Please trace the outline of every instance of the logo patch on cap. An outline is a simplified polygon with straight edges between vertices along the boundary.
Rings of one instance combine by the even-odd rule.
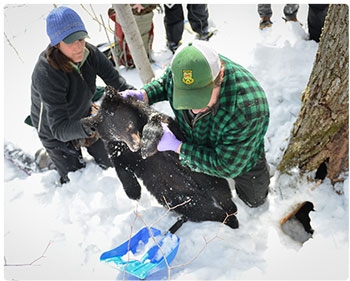
[[[192,76],[192,70],[183,70],[183,76],[182,80],[185,84],[189,85],[193,83],[194,81],[194,80]]]

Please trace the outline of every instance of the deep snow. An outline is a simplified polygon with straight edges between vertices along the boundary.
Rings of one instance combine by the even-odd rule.
[[[338,184],[335,188],[345,194],[338,195],[327,179],[319,186],[300,177],[296,168],[290,176],[278,174],[275,169],[283,154],[293,123],[297,118],[301,103],[300,98],[310,75],[318,45],[314,41],[307,41],[307,5],[301,5],[298,17],[303,26],[293,23],[286,23],[281,19],[283,5],[273,5],[273,28],[259,32],[256,5],[220,5],[210,4],[209,9],[211,19],[219,31],[210,41],[219,52],[250,70],[265,89],[270,107],[271,119],[266,138],[267,159],[274,175],[271,179],[270,192],[267,203],[256,209],[246,207],[233,191],[233,199],[237,205],[240,227],[237,231],[214,222],[187,223],[176,233],[181,239],[179,251],[172,265],[181,265],[200,255],[191,263],[172,270],[171,279],[215,280],[224,279],[348,279],[348,174],[343,184]],[[18,264],[22,266],[4,266],[5,279],[32,279],[36,280],[63,279],[123,279],[123,274],[111,267],[99,262],[99,257],[104,251],[114,248],[129,238],[131,224],[135,233],[145,225],[139,217],[134,224],[136,210],[148,225],[158,221],[155,227],[166,231],[176,220],[174,213],[163,216],[166,212],[144,188],[139,203],[127,198],[113,169],[102,170],[85,154],[88,164],[86,168],[70,174],[71,182],[59,188],[53,185],[59,176],[54,170],[28,176],[5,160],[2,171],[4,180],[4,254],[7,264]],[[30,109],[30,79],[33,68],[39,54],[49,42],[45,30],[45,18],[53,5],[9,5],[4,7],[4,31],[13,46],[4,38],[4,140],[14,144],[33,154],[41,146],[35,130],[22,123]],[[315,231],[314,236],[302,246],[284,234],[278,223],[296,204],[306,200],[314,202],[316,212],[311,213],[311,224]],[[162,69],[172,56],[165,51],[163,15],[155,13],[155,26],[154,57],[156,62],[153,67],[157,77],[162,73]],[[80,5],[69,5],[81,15],[91,37],[90,42],[94,44],[106,42],[105,33]],[[142,86],[136,70],[121,69],[122,76],[137,87]],[[96,14],[102,14],[107,23],[107,11],[110,6],[93,4]],[[171,115],[170,107],[165,102],[155,107]],[[149,279],[168,279],[167,272],[162,271]],[[40,256],[48,245],[45,257],[30,266],[25,266]],[[192,40],[194,35],[186,31],[183,37],[184,42]],[[218,238],[204,244],[218,233]]]

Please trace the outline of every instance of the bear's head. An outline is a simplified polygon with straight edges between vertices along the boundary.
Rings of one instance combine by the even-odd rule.
[[[88,127],[96,130],[99,136],[104,142],[109,143],[116,140],[125,142],[131,151],[135,152],[139,150],[141,146],[141,140],[140,131],[146,123],[147,119],[133,104],[138,102],[135,98],[131,97],[124,99],[114,88],[107,86],[105,91],[105,95],[102,101],[100,108],[95,116],[87,117],[82,119],[82,123],[84,127]]]

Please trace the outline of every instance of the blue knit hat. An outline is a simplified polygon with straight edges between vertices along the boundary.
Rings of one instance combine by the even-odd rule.
[[[51,46],[55,46],[68,36],[78,31],[83,31],[87,33],[86,29],[79,15],[75,11],[68,7],[60,6],[60,7],[53,9],[47,17],[46,20],[47,33],[49,37],[51,42]]]

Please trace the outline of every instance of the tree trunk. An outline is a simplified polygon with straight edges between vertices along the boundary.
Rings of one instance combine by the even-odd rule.
[[[155,76],[148,59],[141,36],[134,17],[132,13],[131,8],[129,4],[113,4],[113,8],[116,10],[116,14],[118,19],[118,23],[120,24],[125,35],[126,41],[129,47],[131,55],[134,61],[135,65],[138,70],[141,79],[144,84],[149,83]]]
[[[349,39],[348,6],[344,4],[338,5],[330,5],[323,29],[312,72],[307,87],[303,92],[301,109],[297,120],[292,130],[289,144],[278,167],[279,172],[286,173],[292,168],[297,166],[301,172],[310,172],[316,170],[320,167],[326,167],[325,175],[334,183],[342,180],[339,175],[348,169],[349,121],[348,101],[349,93]]]

